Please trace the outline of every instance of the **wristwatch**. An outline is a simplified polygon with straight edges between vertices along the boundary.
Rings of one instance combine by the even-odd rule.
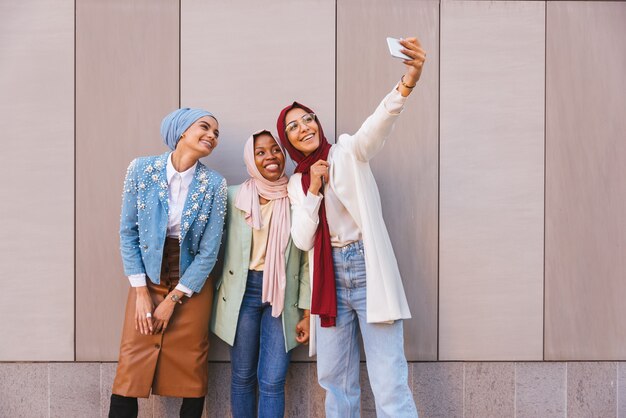
[[[172,295],[171,293],[170,299],[174,302],[179,304],[183,304],[182,303],[181,297],[174,293]]]

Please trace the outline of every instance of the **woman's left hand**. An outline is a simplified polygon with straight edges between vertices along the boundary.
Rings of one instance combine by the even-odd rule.
[[[168,294],[163,301],[159,304],[155,310],[153,316],[153,320],[154,328],[153,335],[161,332],[165,332],[175,307],[177,303],[171,300],[171,294]]]
[[[299,322],[296,327],[296,341],[301,344],[307,344],[309,340],[310,332],[310,311],[305,309],[304,317]]]
[[[403,61],[406,66],[406,72],[404,76],[404,83],[410,86],[413,86],[417,83],[421,76],[423,66],[426,59],[426,52],[422,48],[421,44],[417,38],[412,37],[412,38],[401,39],[400,43],[405,48],[400,51],[413,59]]]

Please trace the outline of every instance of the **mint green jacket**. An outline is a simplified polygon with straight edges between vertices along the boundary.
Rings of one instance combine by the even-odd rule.
[[[217,281],[211,321],[211,331],[227,343],[232,346],[234,343],[239,313],[246,287],[252,240],[252,229],[245,221],[244,212],[234,206],[235,198],[240,186],[228,187],[228,198],[223,247],[223,262],[222,271]],[[310,309],[310,287],[308,267],[308,256],[294,245],[290,237],[285,254],[287,283],[286,283],[284,307],[282,318],[286,352],[299,345],[296,341],[296,326],[302,317],[303,309]]]

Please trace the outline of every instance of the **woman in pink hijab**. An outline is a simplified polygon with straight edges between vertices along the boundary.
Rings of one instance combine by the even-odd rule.
[[[290,349],[309,340],[309,323],[310,291],[307,255],[294,246],[290,238],[291,216],[287,188],[288,179],[285,175],[285,155],[281,147],[269,131],[258,131],[250,137],[244,147],[244,158],[250,178],[240,185],[229,187],[222,273],[218,281],[211,326],[213,332],[230,345],[232,375],[231,388],[231,409],[233,417],[284,417],[284,385],[290,358]],[[257,406],[257,385],[259,397]]]

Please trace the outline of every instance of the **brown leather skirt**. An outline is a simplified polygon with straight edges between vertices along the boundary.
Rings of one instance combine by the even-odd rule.
[[[118,366],[112,390],[114,394],[130,397],[148,397],[151,392],[158,395],[176,397],[201,397],[207,394],[209,331],[209,323],[213,297],[213,287],[210,277],[199,294],[195,294],[190,298],[184,297],[182,304],[176,306],[165,332],[154,335],[143,335],[135,329],[136,290],[131,287],[128,294]],[[165,242],[160,282],[157,286],[147,278],[147,283],[155,308],[178,283],[179,277],[179,246],[178,239],[168,237]]]

